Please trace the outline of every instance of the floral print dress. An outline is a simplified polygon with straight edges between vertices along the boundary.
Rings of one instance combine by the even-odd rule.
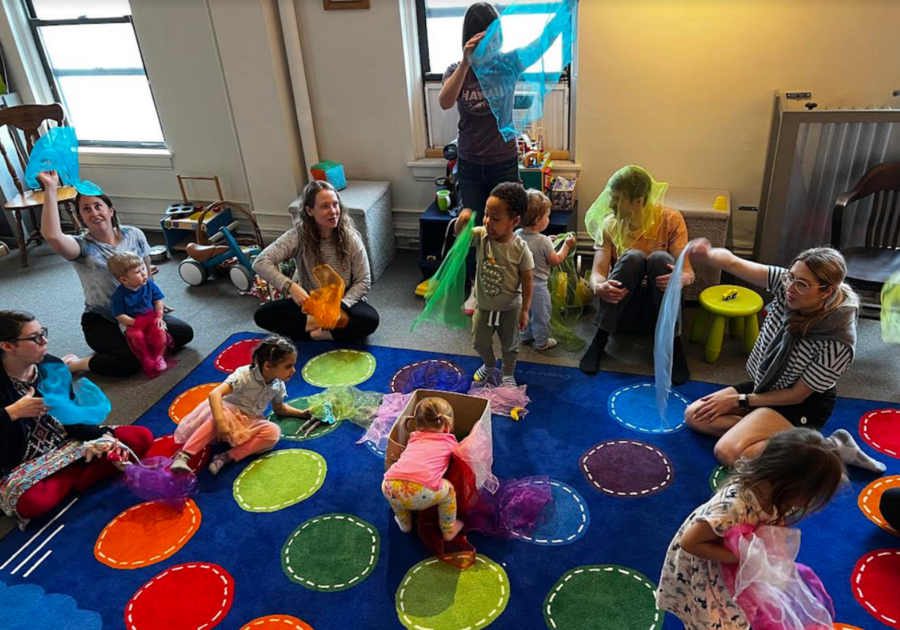
[[[731,483],[719,490],[709,501],[698,508],[685,520],[669,546],[660,579],[656,599],[658,608],[675,614],[689,630],[749,630],[750,624],[725,585],[719,570],[719,563],[692,555],[681,548],[681,540],[684,533],[691,525],[700,520],[706,521],[717,535],[723,537],[728,530],[736,525],[747,524],[752,526],[774,524],[779,519],[763,510],[753,493],[741,493],[737,484]]]

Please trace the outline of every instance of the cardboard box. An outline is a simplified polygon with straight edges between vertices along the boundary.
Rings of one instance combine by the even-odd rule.
[[[482,422],[489,426],[491,421],[491,413],[490,402],[486,399],[450,392],[424,389],[415,391],[394,424],[391,430],[385,456],[385,470],[389,469],[391,465],[397,461],[405,448],[410,433],[415,430],[415,421],[413,417],[403,426],[406,419],[414,415],[415,408],[422,399],[430,397],[437,397],[446,400],[454,410],[454,434],[461,443],[471,432],[477,423]]]

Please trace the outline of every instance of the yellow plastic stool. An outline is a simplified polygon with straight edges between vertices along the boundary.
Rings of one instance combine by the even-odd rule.
[[[705,346],[705,360],[710,363],[715,363],[721,354],[726,320],[729,321],[730,336],[735,337],[743,337],[746,354],[750,354],[759,334],[759,326],[757,315],[763,306],[763,298],[751,289],[732,285],[718,285],[704,289],[699,298],[701,309],[693,321],[690,336],[691,342],[701,342],[709,326],[709,332]],[[712,313],[712,323],[710,328],[708,319]],[[724,299],[731,295],[735,296],[730,299]]]

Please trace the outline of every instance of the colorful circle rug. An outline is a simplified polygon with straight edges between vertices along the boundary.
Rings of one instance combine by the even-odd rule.
[[[874,448],[883,453],[896,458],[900,458],[900,409],[883,409],[870,412],[861,417],[859,428],[859,432],[865,441]]]
[[[326,435],[332,432],[338,428],[343,421],[339,420],[332,424],[321,423],[306,435],[306,429],[303,428],[308,421],[304,419],[292,417],[282,417],[272,412],[267,418],[280,426],[282,433],[281,438],[290,441],[306,441],[318,438]],[[287,402],[288,405],[297,409],[306,409],[308,406],[307,397],[301,397]]]
[[[320,489],[324,482],[327,471],[326,460],[319,454],[305,449],[287,449],[273,452],[252,461],[248,467],[242,471],[234,483],[233,492],[236,502],[245,510],[251,512],[274,512],[308,499]]]
[[[661,492],[673,482],[674,470],[669,458],[654,445],[632,440],[611,440],[594,445],[581,459],[580,467],[588,482],[597,489],[607,494],[622,497],[642,497]]]
[[[282,550],[282,568],[290,580],[313,591],[328,592],[344,591],[358,585],[370,575],[378,561],[380,550],[380,536],[374,526],[354,515],[333,513],[314,517],[301,524],[289,537]]]
[[[654,593],[657,586],[639,572],[618,565],[590,565],[576,568],[565,573],[550,590],[544,602],[543,613],[547,626],[555,630],[592,630],[597,627],[597,620],[603,620],[602,626],[619,630],[655,630],[662,627],[665,615],[656,607]]]
[[[670,394],[664,420],[660,416],[656,399],[656,386],[651,383],[643,383],[620,388],[611,395],[608,402],[608,414],[623,426],[636,431],[651,434],[676,432],[685,426],[684,413],[690,401],[675,390]]]
[[[291,616],[285,615],[270,615],[258,618],[244,625],[240,630],[313,630],[313,628],[301,620]]]
[[[396,595],[396,605],[399,619],[404,626],[411,630],[426,628],[433,630],[477,630],[491,624],[505,609],[509,600],[510,588],[508,577],[500,565],[480,554],[475,554],[476,563],[464,571],[436,558],[425,560],[412,567],[402,580]]]
[[[880,505],[881,497],[888,489],[900,487],[900,476],[888,476],[877,479],[866,486],[859,495],[858,504],[860,508],[868,519],[883,529],[896,535],[900,534],[886,522],[881,512]]]
[[[350,386],[357,385],[367,380],[374,374],[376,367],[375,357],[370,353],[356,350],[343,349],[331,351],[315,356],[306,363],[302,369],[302,377],[311,385],[324,388],[339,386]]]
[[[402,368],[395,373],[390,382],[390,392],[407,394],[417,389],[434,389],[452,391],[459,391],[463,385],[467,391],[469,383],[463,370],[457,365],[451,361],[436,359],[413,363]]]
[[[709,478],[709,486],[715,493],[725,484],[733,470],[719,464],[712,472]]]
[[[124,611],[125,626],[129,630],[185,630],[210,629],[220,624],[231,608],[234,592],[234,580],[221,566],[209,563],[189,563],[174,566],[156,576],[143,585],[130,599]]]
[[[200,403],[207,399],[211,391],[222,383],[209,383],[196,386],[189,389],[178,396],[173,402],[169,408],[168,412],[170,417],[176,424],[180,423],[182,419],[192,412]]]
[[[865,610],[879,621],[895,629],[900,629],[900,600],[897,596],[900,591],[900,549],[882,549],[868,553],[858,561],[851,577],[851,585],[856,599]]]
[[[251,364],[253,353],[261,341],[260,339],[249,339],[234,343],[221,352],[216,358],[214,364],[215,368],[223,372],[229,373],[233,373],[237,368]]]
[[[94,547],[94,555],[99,562],[116,569],[136,569],[166,560],[179,551],[199,529],[201,522],[201,513],[195,502],[188,498],[184,508],[181,512],[161,501],[141,503],[126,510],[114,518],[101,532]]]
[[[514,538],[538,545],[554,546],[570,544],[584,536],[590,524],[590,513],[584,500],[578,492],[566,484],[551,479],[549,483],[551,487],[553,502],[546,521],[539,524],[529,536],[513,533]],[[538,479],[532,483],[536,485],[546,483]]]

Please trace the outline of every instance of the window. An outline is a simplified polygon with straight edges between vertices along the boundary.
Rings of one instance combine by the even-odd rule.
[[[425,86],[425,98],[429,149],[435,150],[452,141],[457,135],[458,113],[456,109],[442,110],[438,101],[443,75],[448,67],[462,58],[462,30],[465,13],[474,0],[416,0],[418,17],[419,49]],[[568,158],[569,140],[569,97],[568,68],[562,68],[562,42],[558,39],[550,49],[545,59],[551,68],[554,61],[562,76],[560,82],[544,101],[544,117],[533,126],[543,128],[546,145],[559,158]],[[530,43],[539,36],[550,15],[560,5],[539,0],[524,0],[531,5],[530,10],[519,15],[503,17],[503,50],[512,50]],[[527,109],[529,102],[525,93],[515,101]],[[501,14],[508,4],[496,3]]]
[[[63,105],[70,125],[76,127],[80,145],[90,146],[144,148],[166,148],[155,104],[132,22],[129,0],[22,0],[30,27],[54,98]]]

